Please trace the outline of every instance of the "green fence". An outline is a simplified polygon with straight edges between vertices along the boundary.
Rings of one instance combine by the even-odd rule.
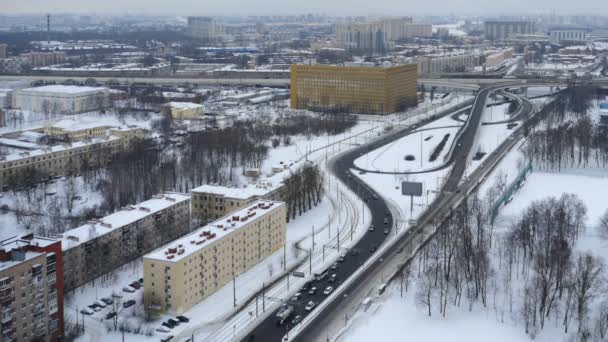
[[[501,196],[495,201],[491,209],[491,223],[493,224],[497,215],[499,211],[500,206],[508,202],[516,191],[521,187],[526,179],[527,175],[532,171],[532,165],[530,162],[519,174],[514,181],[510,184],[508,186]]]

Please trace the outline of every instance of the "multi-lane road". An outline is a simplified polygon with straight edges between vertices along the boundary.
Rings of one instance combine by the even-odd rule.
[[[366,232],[365,236],[349,251],[344,251],[344,262],[338,263],[335,270],[327,269],[327,278],[320,280],[313,280],[308,287],[317,287],[317,292],[311,296],[304,290],[300,299],[289,304],[294,306],[295,311],[292,317],[298,316],[305,317],[310,313],[304,310],[308,302],[312,301],[317,305],[326,299],[322,292],[327,286],[338,287],[346,279],[352,275],[372,256],[381,263],[376,267],[367,267],[364,272],[358,272],[357,279],[339,290],[347,295],[334,298],[331,302],[324,306],[322,312],[317,312],[295,339],[303,341],[312,341],[319,337],[321,332],[329,326],[347,302],[358,300],[357,293],[364,293],[385,268],[402,264],[404,259],[414,254],[433,234],[436,224],[444,220],[450,210],[459,204],[465,197],[486,175],[488,168],[478,170],[470,175],[467,182],[462,183],[462,177],[469,162],[476,142],[486,100],[489,94],[500,86],[483,86],[477,95],[467,122],[454,144],[451,156],[452,169],[443,186],[442,193],[435,202],[418,220],[418,225],[411,228],[394,243],[379,255],[372,253],[387,239],[383,229],[394,226],[393,219],[398,220],[390,215],[388,206],[385,200],[375,195],[374,191],[350,172],[354,165],[354,160],[368,152],[395,141],[417,129],[421,124],[414,125],[401,131],[345,153],[336,158],[331,165],[332,172],[355,193],[366,201],[372,215],[372,224],[375,230]],[[289,322],[285,325],[279,326],[274,312],[245,337],[243,341],[280,341],[290,328]],[[510,147],[514,140],[510,139],[486,158],[483,165],[490,165],[498,161]],[[526,101],[522,101],[520,111],[527,113],[532,111],[532,105]],[[328,281],[335,272],[338,282],[332,283]],[[519,129],[513,134],[522,134]],[[404,250],[403,254],[397,253]]]

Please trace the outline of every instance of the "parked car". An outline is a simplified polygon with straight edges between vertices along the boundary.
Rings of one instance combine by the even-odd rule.
[[[306,306],[305,309],[305,311],[309,311],[308,312],[313,310],[316,305],[317,304],[313,301],[309,301]]]
[[[185,316],[181,315],[182,316],[177,316],[176,319],[181,322],[184,323],[188,323],[190,319]]]
[[[114,300],[112,298],[104,297],[100,299],[102,300],[101,301],[108,305],[109,305],[113,304]]]
[[[130,293],[134,293],[135,291],[135,289],[129,286],[124,286],[122,290],[125,292]]]
[[[84,309],[80,310],[80,313],[86,315],[93,315],[95,311],[89,308],[82,308]]]
[[[141,287],[141,284],[138,282],[134,282],[130,284],[130,286],[137,290],[138,289],[142,288]]]
[[[139,278],[138,282],[141,284],[145,283],[144,282],[144,279],[143,278]]]
[[[176,326],[175,325],[171,323],[168,320],[167,322],[163,322],[162,325],[170,329],[172,329]]]
[[[162,326],[156,329],[157,332],[165,333],[169,333],[170,331],[170,329],[164,326]]]
[[[129,300],[124,302],[123,303],[123,308],[128,308],[136,304],[136,301],[134,300]]]
[[[104,308],[108,305],[101,301],[96,301],[93,303],[99,306],[99,307]]]
[[[181,323],[177,320],[171,318],[167,320],[167,322],[173,324],[175,326],[181,325],[179,324]]]
[[[404,248],[403,250],[403,247],[401,247],[397,249],[396,253],[400,253],[403,252]]]
[[[119,299],[123,298],[123,296],[119,294],[115,293],[112,293],[112,297],[114,298],[118,298]]]
[[[106,314],[105,319],[110,319],[114,318],[117,314],[116,312],[112,311],[113,312],[108,312],[110,313]]]
[[[328,286],[328,288],[327,286],[323,293],[324,295],[328,296],[333,292],[334,288],[332,286]]]
[[[314,295],[316,293],[317,289],[316,287],[312,287],[309,291],[309,293],[308,291],[309,295]]]

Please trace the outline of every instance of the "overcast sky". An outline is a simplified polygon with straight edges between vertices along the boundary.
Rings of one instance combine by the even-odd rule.
[[[556,14],[585,14],[608,15],[608,1],[604,0],[436,0],[0,0],[0,13],[114,13],[118,14],[131,13],[162,14],[195,15],[225,15],[236,14],[240,15],[318,13],[334,15],[379,15],[388,14],[395,15],[418,14],[480,14],[484,13],[497,14],[529,14],[551,13],[555,10]]]

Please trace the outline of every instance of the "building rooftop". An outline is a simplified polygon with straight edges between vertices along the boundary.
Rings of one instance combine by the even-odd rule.
[[[176,262],[204,248],[214,242],[234,232],[243,227],[252,220],[262,217],[283,204],[282,202],[262,200],[258,200],[240,210],[231,213],[207,225],[200,228],[195,231],[160,248],[144,256],[144,258],[163,261]]]
[[[28,235],[16,236],[0,241],[0,270],[8,269],[21,263],[32,259],[44,253],[33,251],[27,247],[31,247],[29,246],[44,248],[58,242],[58,240],[35,236],[32,234],[26,234]],[[23,253],[19,254],[19,258],[15,258],[12,251],[22,251]]]
[[[203,108],[204,106],[200,104],[188,102],[169,102],[164,105],[172,108],[181,109],[196,109]]]
[[[30,151],[22,152],[15,153],[4,156],[0,158],[0,162],[7,161],[14,161],[26,158],[45,155],[51,153],[63,151],[75,148],[82,147],[99,143],[106,141],[110,141],[119,140],[120,138],[116,136],[107,136],[109,137],[104,137],[64,144],[51,146]]]
[[[59,236],[62,242],[62,249],[65,251],[97,237],[108,233],[119,228],[134,222],[179,203],[189,200],[190,196],[185,194],[177,193],[169,193],[161,195],[156,195],[151,199],[140,203],[133,206],[129,206],[121,210],[97,220],[91,221],[86,224],[67,231]]]
[[[39,92],[52,93],[69,94],[73,94],[93,92],[106,91],[108,88],[100,87],[74,86],[73,85],[49,85],[45,86],[22,89],[23,92]]]
[[[91,121],[79,121],[71,119],[64,119],[51,124],[52,127],[60,128],[66,131],[76,131],[86,129],[90,129],[102,127],[107,128],[111,127],[111,126],[100,124],[99,122]]]

